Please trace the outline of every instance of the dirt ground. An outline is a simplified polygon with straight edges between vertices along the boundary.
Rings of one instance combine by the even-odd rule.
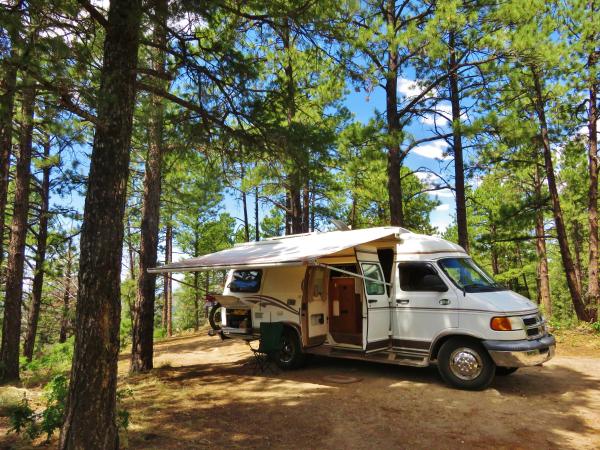
[[[452,389],[443,384],[435,368],[420,369],[315,357],[305,369],[257,376],[247,364],[251,355],[244,343],[207,336],[206,331],[195,336],[173,338],[156,345],[156,369],[148,375],[127,377],[128,355],[123,355],[120,364],[121,386],[131,388],[134,395],[125,402],[131,414],[131,426],[123,436],[123,447],[136,449],[267,448],[319,449],[323,448],[364,449],[416,448],[431,449],[460,448],[561,448],[600,449],[600,338],[589,335],[566,334],[558,336],[558,355],[544,366],[523,369],[507,377],[498,377],[487,391],[469,392]],[[24,441],[5,434],[6,422],[0,422],[0,448],[30,448]]]

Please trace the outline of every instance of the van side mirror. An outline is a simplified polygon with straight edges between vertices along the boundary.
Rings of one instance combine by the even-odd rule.
[[[448,288],[438,275],[434,274],[426,274],[422,279],[423,286],[424,290],[436,292],[447,292]]]

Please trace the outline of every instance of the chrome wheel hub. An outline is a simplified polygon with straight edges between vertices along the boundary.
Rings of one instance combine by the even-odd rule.
[[[482,361],[478,353],[472,349],[464,347],[462,347],[453,351],[450,357],[450,372],[458,378],[466,381],[470,381],[476,378],[481,374],[483,367]]]

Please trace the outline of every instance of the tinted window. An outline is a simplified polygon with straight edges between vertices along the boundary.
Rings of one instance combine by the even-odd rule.
[[[257,292],[260,290],[260,286],[262,274],[262,270],[238,270],[234,271],[231,283],[229,284],[229,288],[231,292]]]
[[[402,263],[398,265],[399,270],[400,286],[403,291],[418,291],[443,292],[447,290],[447,287],[433,267],[425,263]]]
[[[373,280],[364,279],[366,291],[368,295],[381,295],[385,294],[385,285],[383,281],[383,276],[380,268],[378,264],[374,264],[364,263],[362,266],[364,276]],[[380,281],[373,281],[378,280]]]

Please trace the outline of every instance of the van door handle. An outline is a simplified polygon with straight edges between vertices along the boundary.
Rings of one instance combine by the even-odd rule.
[[[376,303],[377,301],[377,299],[370,299],[369,298],[368,303],[373,304],[371,303]]]
[[[448,299],[444,298],[445,299],[440,299],[439,302],[440,305],[448,305],[452,302]]]
[[[410,300],[408,299],[396,299],[396,303],[399,304],[408,304]]]

